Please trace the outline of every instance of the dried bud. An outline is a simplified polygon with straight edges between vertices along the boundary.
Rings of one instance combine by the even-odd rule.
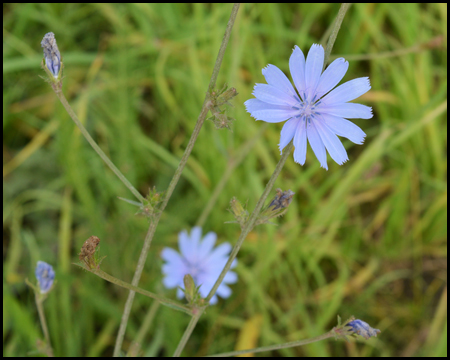
[[[94,268],[98,265],[99,265],[98,261],[95,259],[95,255],[96,249],[100,241],[99,237],[94,236],[90,236],[84,243],[81,249],[81,251],[79,255],[79,260],[85,263],[88,268],[90,269]]]
[[[256,225],[267,223],[274,224],[269,222],[270,219],[284,215],[287,211],[287,209],[292,200],[293,196],[295,193],[290,190],[284,191],[284,192],[280,189],[276,189],[277,193],[270,203],[264,208],[258,217],[257,222],[256,220]]]
[[[273,199],[269,205],[269,209],[270,207],[272,211],[282,208],[287,208],[291,202],[293,197],[295,193],[290,190],[284,191],[286,192],[282,192],[282,190],[278,188],[279,189],[276,189],[277,194],[274,199]]]

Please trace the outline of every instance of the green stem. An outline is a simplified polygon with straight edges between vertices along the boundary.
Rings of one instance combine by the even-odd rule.
[[[325,52],[324,63],[323,69],[325,69],[326,64],[327,64],[333,47],[342,23],[346,13],[351,5],[350,3],[342,3],[337,16],[332,30],[326,46]]]
[[[205,300],[208,302],[217,290],[226,274],[230,268],[233,261],[237,255],[243,242],[248,234],[253,228],[257,218],[270,192],[288,157],[293,147],[293,140],[284,149],[281,157],[269,181],[266,186],[264,191],[257,203],[254,210],[251,215],[245,227],[242,231],[238,240],[232,251],[230,256],[225,266],[216,282],[211,290]]]
[[[140,288],[129,283],[123,281],[110,275],[99,269],[88,269],[85,267],[75,264],[92,273],[102,278],[107,281],[122,287],[141,294],[154,299],[162,304],[181,311],[186,313],[192,316],[192,309],[189,307],[171,299],[156,294]]]
[[[286,343],[269,346],[243,350],[217,354],[210,356],[211,357],[223,357],[236,356],[251,353],[256,353],[260,352],[276,350],[304,345],[330,338],[335,336],[335,332],[331,331],[316,337],[304,340],[295,341]]]
[[[178,167],[169,185],[159,211],[151,223],[144,241],[144,245],[140,255],[134,276],[133,275],[132,285],[137,286],[141,276],[144,266],[155,231],[161,216],[178,182],[182,172],[186,164],[195,142],[209,110],[208,104],[210,91],[214,88],[223,58],[231,33],[232,28],[239,8],[239,4],[233,6],[232,13],[230,17],[214,68],[207,93],[201,111],[187,147]],[[135,294],[135,291],[130,291],[125,305],[113,355],[119,357],[126,328]]]
[[[35,291],[35,299],[41,324],[45,339],[46,339],[46,350],[47,356],[52,357],[54,357],[53,350],[51,346],[49,334],[44,312],[43,307],[43,296],[36,289]]]
[[[199,311],[196,315],[192,317],[180,341],[174,353],[173,357],[179,357],[186,344],[190,337],[198,321],[202,315],[206,307],[203,308],[198,310]]]
[[[106,155],[100,148],[90,135],[86,129],[80,121],[75,113],[67,101],[63,93],[55,87],[53,87],[57,96],[68,113],[81,132],[92,147],[97,153],[116,175],[124,184],[135,196],[142,204],[145,199],[133,186],[120,171],[111,161]]]

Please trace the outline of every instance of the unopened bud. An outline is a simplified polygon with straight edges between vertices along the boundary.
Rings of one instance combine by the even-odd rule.
[[[219,103],[223,104],[230,100],[237,95],[238,95],[237,90],[233,87],[223,92],[219,97],[220,100]]]
[[[55,79],[57,79],[60,73],[61,67],[61,57],[56,41],[54,33],[50,32],[46,34],[41,42],[41,45],[43,48],[45,60],[45,64],[48,69]]]
[[[290,204],[295,193],[290,190],[284,191],[284,192],[280,189],[276,189],[277,193],[270,203],[264,208],[258,217],[256,225],[267,223],[271,223],[268,221],[273,218],[278,217],[285,214],[289,205]]]
[[[183,282],[184,280],[184,290],[185,296],[188,302],[189,303],[190,303],[194,300],[195,296],[195,290],[196,290],[194,281],[191,275],[190,274],[186,274],[184,277]]]
[[[248,212],[236,198],[237,197],[233,197],[230,202],[230,210],[233,214],[236,220],[237,221],[229,222],[226,223],[239,223],[242,229],[244,228],[247,221],[249,217],[249,213]]]
[[[276,189],[277,194],[274,199],[273,199],[269,205],[269,209],[270,207],[272,211],[282,208],[284,208],[288,207],[292,200],[293,196],[295,193],[290,190],[284,191],[284,192],[280,189]]]

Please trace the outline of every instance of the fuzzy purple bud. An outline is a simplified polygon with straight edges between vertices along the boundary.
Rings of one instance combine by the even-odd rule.
[[[46,34],[41,42],[41,46],[43,47],[45,60],[45,64],[54,77],[57,79],[61,68],[61,57],[56,41],[54,33],[50,32]]]
[[[380,330],[372,328],[365,322],[361,320],[357,319],[347,323],[346,327],[347,326],[349,326],[354,333],[359,335],[365,338],[365,339],[369,339],[371,337],[377,337],[377,334],[381,332]]]
[[[37,264],[35,271],[36,279],[37,277],[39,287],[42,294],[47,293],[51,288],[53,284],[55,276],[55,273],[52,266],[42,261],[38,261]]]

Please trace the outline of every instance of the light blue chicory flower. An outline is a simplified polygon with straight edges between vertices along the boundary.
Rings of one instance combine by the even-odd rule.
[[[213,249],[217,236],[214,232],[208,232],[202,240],[202,229],[199,227],[194,227],[191,231],[190,237],[186,230],[179,233],[179,247],[181,254],[170,248],[164,248],[161,254],[162,258],[166,263],[162,266],[162,271],[165,276],[163,280],[164,286],[169,289],[179,287],[184,288],[184,284],[183,279],[186,274],[190,274],[194,280],[196,286],[201,285],[199,292],[204,299],[207,296],[224,267],[228,259],[232,246],[228,243],[224,243]],[[210,303],[214,304],[218,302],[217,295],[223,298],[228,298],[231,294],[231,289],[225,284],[231,284],[237,282],[237,277],[236,273],[229,271],[225,276],[215,295],[211,298]],[[182,290],[177,288],[177,297],[181,299],[184,295]],[[231,268],[234,268],[238,262],[234,259]]]
[[[347,161],[348,157],[345,149],[337,136],[345,137],[357,144],[362,144],[366,135],[359,127],[345,118],[359,118],[368,119],[373,116],[371,108],[367,106],[348,102],[367,92],[371,88],[368,77],[358,78],[347,82],[332,90],[344,76],[350,64],[342,58],[335,59],[322,74],[324,60],[324,48],[320,45],[314,44],[311,48],[306,59],[299,47],[295,46],[289,61],[290,71],[298,94],[294,89],[290,81],[278,67],[269,64],[262,72],[268,84],[256,84],[253,93],[256,99],[247,100],[245,104],[247,111],[257,120],[261,120],[272,123],[276,123],[288,120],[282,128],[279,146],[280,151],[294,139],[294,161],[303,165],[306,159],[307,139],[322,167],[328,170],[326,149],[330,154],[333,160],[340,165]]]
[[[372,328],[365,322],[361,320],[357,319],[347,323],[346,327],[347,326],[350,326],[352,330],[354,333],[364,337],[365,339],[369,339],[371,337],[377,337],[377,334],[381,332],[380,330]]]
[[[35,271],[35,274],[38,281],[38,285],[40,289],[41,294],[47,293],[52,287],[54,281],[55,275],[55,273],[52,266],[47,263],[42,261],[38,261],[37,264]]]
[[[55,78],[58,78],[61,66],[61,57],[56,41],[54,33],[50,32],[46,34],[41,42],[41,47],[43,48],[45,60],[45,64]]]

